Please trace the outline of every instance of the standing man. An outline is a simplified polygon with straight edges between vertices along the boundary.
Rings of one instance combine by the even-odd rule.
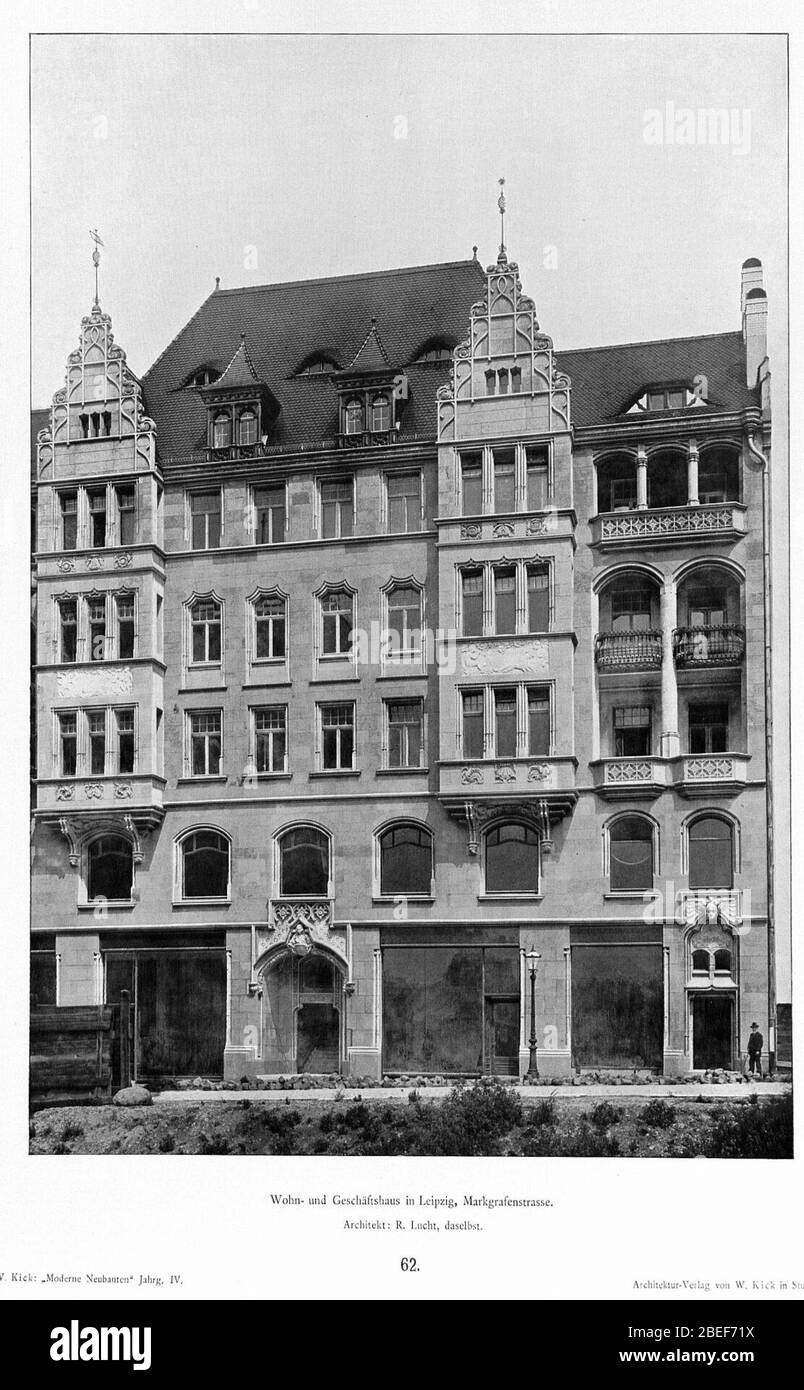
[[[764,1039],[757,1022],[752,1022],[748,1042],[748,1055],[749,1073],[758,1072],[761,1080],[762,1076],[761,1056]]]

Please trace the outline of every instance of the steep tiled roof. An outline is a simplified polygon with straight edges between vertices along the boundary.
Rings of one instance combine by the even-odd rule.
[[[335,435],[337,427],[336,394],[328,374],[296,375],[304,362],[321,353],[344,363],[351,363],[364,343],[372,317],[381,325],[384,349],[393,363],[409,363],[435,334],[457,344],[466,336],[471,305],[483,295],[485,278],[478,261],[470,260],[430,266],[213,292],[142,379],[147,413],[155,418],[160,457],[180,457],[202,450],[206,439],[204,402],[198,392],[182,386],[197,366],[213,362],[229,363],[244,332],[257,374],[266,383],[281,407],[270,442],[288,447]],[[449,376],[449,366],[408,368],[410,395],[402,420],[402,434],[435,434],[435,392]]]
[[[572,419],[576,428],[598,424],[621,416],[639,393],[649,385],[677,381],[689,382],[700,373],[707,377],[707,399],[711,409],[737,410],[756,403],[757,393],[747,388],[745,372],[745,356],[741,332],[737,332],[556,352],[559,368],[568,374],[572,383]]]
[[[260,380],[247,349],[244,334],[239,345],[225,369],[214,385],[217,389],[230,388],[250,388],[258,384]]]
[[[478,261],[472,260],[405,269],[213,292],[142,378],[146,410],[156,421],[160,457],[184,457],[205,449],[206,413],[201,393],[183,385],[199,367],[213,365],[250,384],[252,371],[270,390],[281,406],[270,443],[291,448],[333,437],[337,427],[336,393],[329,373],[297,374],[306,362],[321,356],[361,369],[390,363],[405,367],[411,392],[402,417],[402,435],[435,436],[435,390],[449,375],[448,363],[409,367],[426,343],[435,339],[457,343],[467,338],[471,305],[482,297],[486,278]],[[741,332],[736,332],[556,352],[557,364],[572,381],[572,420],[577,429],[618,419],[646,386],[706,376],[710,409],[737,410],[757,403],[757,394],[745,385],[745,360]],[[48,420],[48,410],[32,414],[33,455],[37,432]]]
[[[373,321],[372,326],[354,358],[345,370],[345,374],[357,374],[364,373],[368,374],[385,371],[390,367],[390,361],[381,341],[376,325]]]

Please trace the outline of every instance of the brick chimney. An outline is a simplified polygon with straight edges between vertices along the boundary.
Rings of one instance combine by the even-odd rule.
[[[741,299],[742,333],[745,346],[747,385],[751,388],[756,387],[759,367],[767,355],[767,298],[763,285],[762,263],[754,257],[743,262],[741,278]]]

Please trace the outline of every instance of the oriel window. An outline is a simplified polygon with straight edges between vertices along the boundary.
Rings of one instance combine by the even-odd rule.
[[[103,661],[106,657],[106,597],[89,598],[87,602],[88,618],[89,646],[90,661]]]
[[[548,463],[547,450],[540,448],[526,448],[526,498],[527,510],[532,511],[544,510],[548,503]]]
[[[115,713],[116,735],[116,771],[120,774],[133,774],[135,763],[134,725],[134,709],[117,709]]]
[[[466,516],[478,515],[483,511],[482,455],[478,453],[461,454],[462,513]]]
[[[89,542],[90,546],[94,548],[106,547],[107,537],[107,503],[106,488],[89,490],[87,494],[89,511],[89,521],[90,525]]]
[[[65,776],[75,776],[77,769],[77,714],[71,711],[59,713],[60,775]]]
[[[89,750],[89,771],[91,775],[103,775],[105,771],[106,749],[105,711],[87,711],[87,731]]]
[[[134,544],[136,527],[135,494],[134,485],[118,486],[115,491],[117,510],[118,534],[118,544],[125,546]]]
[[[483,634],[483,574],[482,570],[464,570],[461,575],[462,599],[462,635],[467,636],[478,636]]]
[[[494,450],[494,513],[506,513],[515,511],[515,455],[513,449]]]
[[[550,752],[551,740],[550,706],[549,689],[545,687],[529,687],[527,692],[528,748],[529,756],[548,756]]]
[[[516,689],[495,689],[494,694],[495,716],[495,755],[499,758],[516,756],[517,748],[517,706]]]
[[[550,623],[549,568],[547,564],[528,565],[526,572],[528,612],[528,631],[532,633],[548,631]]]
[[[77,658],[77,599],[66,599],[60,601],[58,606],[60,647],[59,660],[65,663],[74,663]]]
[[[495,568],[494,573],[495,619],[495,631],[497,635],[513,634],[516,630],[516,572],[514,568]]]
[[[462,756],[471,759],[484,757],[484,697],[482,691],[463,691],[462,696]]]
[[[59,497],[61,524],[61,548],[65,550],[75,549],[77,545],[77,521],[78,517],[77,508],[77,492],[61,492]]]
[[[135,625],[135,600],[133,594],[117,595],[115,599],[117,627],[117,659],[132,659],[134,655]]]

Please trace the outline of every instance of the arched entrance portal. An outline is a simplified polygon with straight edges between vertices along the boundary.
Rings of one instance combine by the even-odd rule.
[[[271,959],[264,968],[263,1017],[263,1044],[266,1071],[278,1073],[332,1073],[341,1071],[343,1052],[343,975],[341,965],[327,952],[314,949],[301,957],[286,949]]]

